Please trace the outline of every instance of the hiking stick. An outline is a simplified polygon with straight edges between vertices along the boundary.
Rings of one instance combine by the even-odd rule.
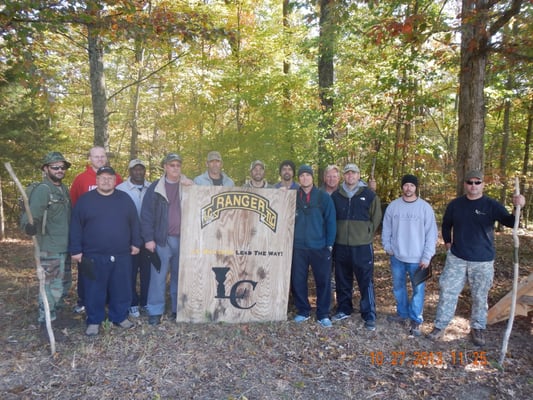
[[[46,326],[50,342],[52,355],[55,355],[55,338],[51,324],[50,309],[45,288],[45,275],[40,260],[40,249],[39,244],[35,235],[32,236],[34,248],[34,257],[36,264],[36,269],[39,282],[39,292],[42,299],[45,311],[45,318]],[[25,210],[30,224],[35,223],[30,208],[29,201],[24,188],[17,177],[9,162],[6,162],[4,165],[20,192],[22,196]]]
[[[513,261],[513,271],[514,269],[511,300],[510,313],[506,330],[504,335],[500,357],[499,364],[502,368],[507,351],[508,343],[512,329],[514,320],[516,306],[519,268],[519,257],[518,259],[519,244],[518,231],[521,207],[519,204],[515,208],[515,219],[513,229],[513,242],[514,246]],[[519,181],[518,177],[515,177],[515,195],[520,195]]]

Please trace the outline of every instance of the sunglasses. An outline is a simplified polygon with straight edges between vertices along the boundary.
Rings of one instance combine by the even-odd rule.
[[[55,171],[62,170],[67,170],[67,167],[65,166],[49,166],[47,167]]]
[[[484,182],[482,181],[475,181],[469,180],[464,182],[469,185],[479,185]]]

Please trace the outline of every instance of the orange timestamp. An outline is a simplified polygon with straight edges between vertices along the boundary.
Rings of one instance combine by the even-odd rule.
[[[399,366],[413,366],[417,367],[453,365],[458,366],[470,364],[478,366],[486,366],[488,363],[486,351],[473,351],[471,352],[451,350],[446,352],[438,351],[373,351],[369,353],[371,365],[380,366],[384,365]]]

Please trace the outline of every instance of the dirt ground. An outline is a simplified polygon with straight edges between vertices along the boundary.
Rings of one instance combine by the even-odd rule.
[[[98,338],[86,338],[84,318],[71,312],[75,299],[75,289],[69,293],[67,305],[58,318],[56,332],[66,340],[56,343],[56,354],[51,357],[48,339],[38,330],[36,299],[38,290],[31,240],[11,239],[0,242],[0,398],[5,400],[18,399],[396,399],[533,399],[532,321],[530,317],[516,317],[503,369],[498,364],[506,321],[487,327],[487,344],[483,349],[473,346],[469,337],[470,294],[467,287],[460,298],[456,316],[448,328],[443,342],[434,343],[424,338],[410,337],[406,328],[388,324],[385,317],[395,312],[389,267],[377,237],[376,242],[376,262],[375,281],[378,312],[377,331],[366,332],[358,313],[326,330],[312,319],[300,325],[291,322],[294,311],[289,303],[288,321],[244,324],[178,324],[167,317],[158,327],[148,326],[146,314],[136,319],[134,329],[126,331],[104,323]],[[509,232],[497,235],[497,254],[494,286],[490,293],[489,306],[493,305],[510,290],[512,283],[512,238]],[[442,245],[436,257],[434,275],[427,285],[424,333],[431,331],[438,297],[438,277],[443,268],[444,254]],[[533,236],[531,232],[521,232],[520,275],[525,278],[533,269]],[[358,294],[355,290],[354,305],[358,305]]]

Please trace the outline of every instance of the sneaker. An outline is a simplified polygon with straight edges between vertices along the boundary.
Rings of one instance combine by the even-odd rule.
[[[140,317],[140,313],[139,308],[138,306],[133,306],[129,308],[129,316],[135,318],[136,318]]]
[[[444,335],[444,330],[435,327],[427,336],[427,338],[433,341],[437,341],[441,339]]]
[[[376,329],[375,321],[373,320],[367,320],[369,321],[365,321],[364,326],[368,331],[375,331]]]
[[[485,341],[484,334],[483,336],[484,330],[482,329],[471,329],[471,334],[474,345],[479,346],[483,346],[485,345]]]
[[[85,311],[85,306],[81,305],[76,305],[73,310],[74,313],[79,314],[84,313]]]
[[[346,319],[350,317],[351,316],[343,312],[339,312],[332,317],[333,321],[340,321]]]
[[[150,315],[148,321],[149,324],[152,325],[159,325],[161,322],[161,315]]]
[[[417,337],[421,337],[420,324],[414,321],[411,321],[410,326],[410,335]]]
[[[116,324],[118,326],[125,329],[129,329],[133,327],[134,325],[134,323],[129,320],[127,318],[121,322]]]
[[[301,323],[308,320],[309,318],[309,316],[297,315],[296,316],[294,319],[294,322],[299,323]]]
[[[317,322],[324,328],[328,328],[332,327],[332,323],[330,319],[326,317],[326,318],[321,319]]]
[[[406,323],[408,320],[408,318],[405,318],[398,315],[390,315],[386,318],[389,323],[396,323],[402,325],[406,324]]]
[[[94,336],[98,335],[99,331],[99,324],[89,324],[87,327],[86,332],[85,332],[87,336]]]

